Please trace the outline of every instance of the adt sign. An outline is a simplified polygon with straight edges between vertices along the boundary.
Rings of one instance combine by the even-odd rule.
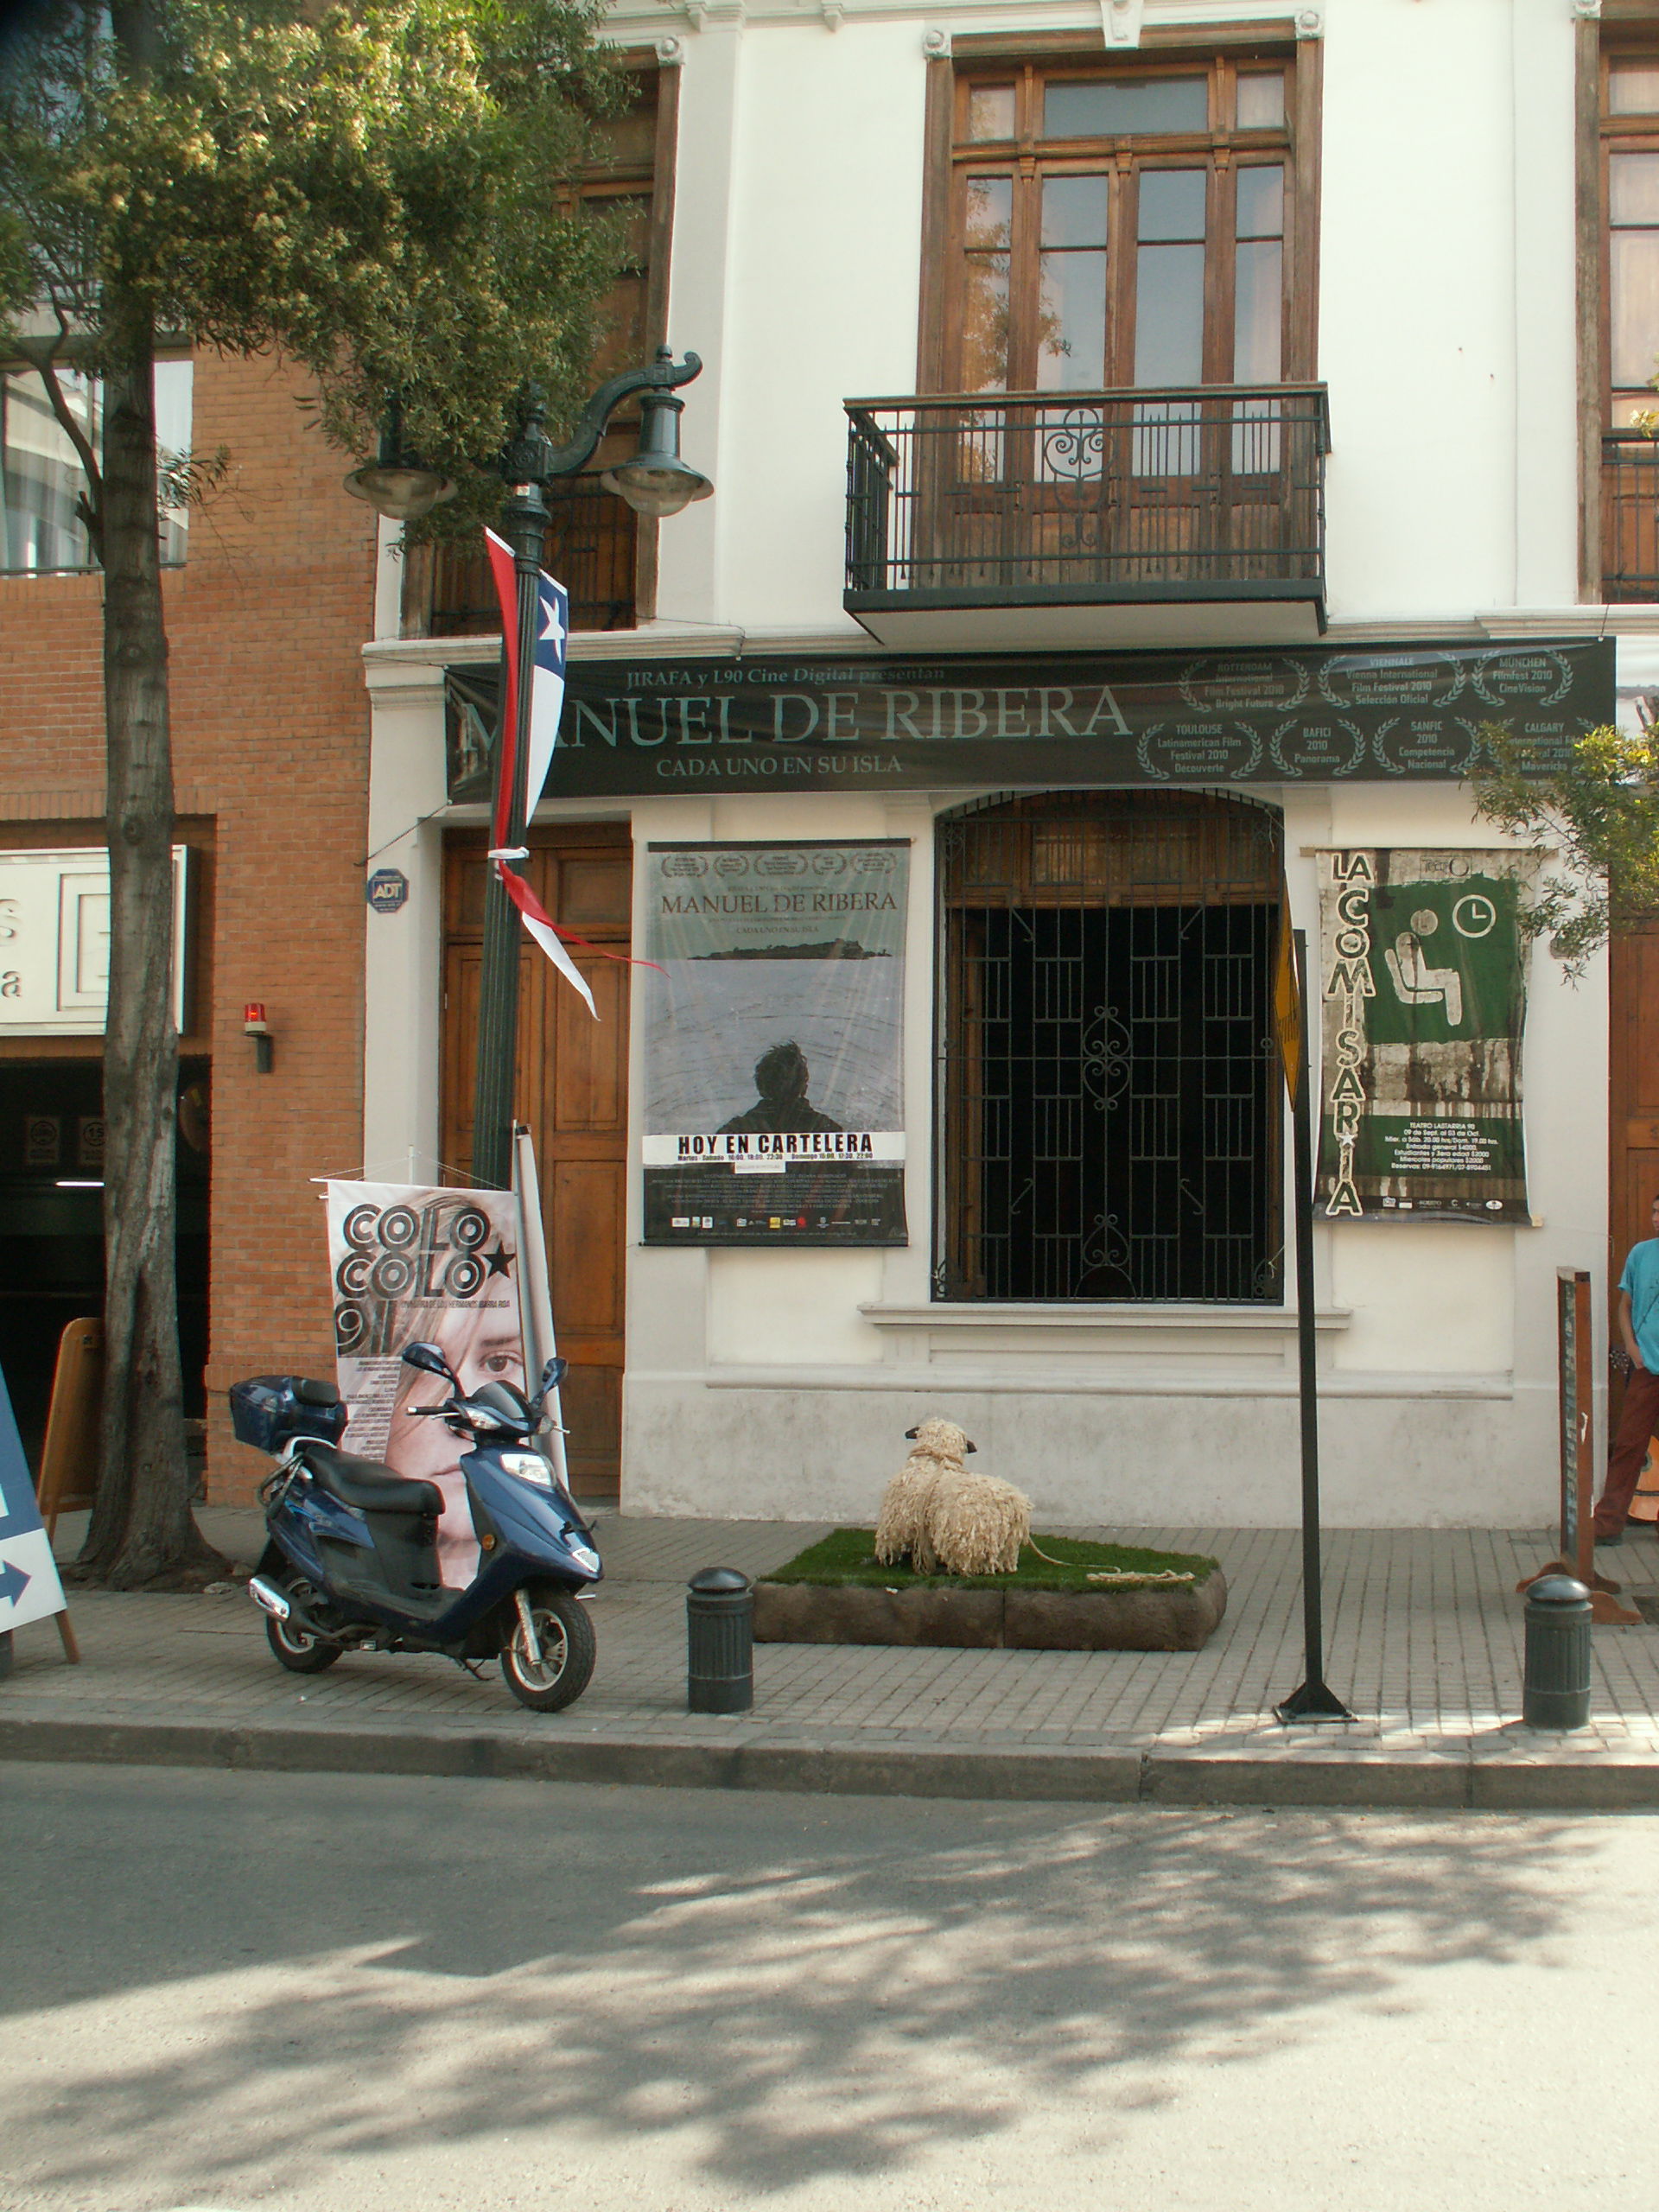
[[[407,901],[409,892],[408,879],[399,868],[389,868],[375,871],[368,879],[366,887],[366,900],[371,908],[378,913],[393,913],[401,910]]]
[[[36,1504],[35,1493],[4,1382],[0,1376],[0,1634],[66,1610],[66,1600]]]

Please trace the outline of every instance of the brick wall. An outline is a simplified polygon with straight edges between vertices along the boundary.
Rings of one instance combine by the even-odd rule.
[[[220,1503],[247,1503],[268,1464],[231,1440],[223,1392],[238,1376],[265,1370],[333,1373],[323,1215],[311,1177],[356,1169],[361,1160],[363,950],[368,713],[359,652],[372,631],[375,528],[372,512],[341,489],[347,461],[326,443],[298,404],[305,383],[283,365],[204,356],[195,362],[194,440],[199,450],[231,449],[227,481],[191,519],[188,565],[165,577],[175,777],[185,836],[211,850],[211,896],[192,1046],[213,1056],[209,1495]],[[12,845],[102,842],[103,743],[99,577],[0,577],[0,820]],[[275,1072],[257,1077],[240,1020],[247,999],[264,1000],[275,1035]],[[9,1058],[48,1056],[20,1041],[5,1047]]]

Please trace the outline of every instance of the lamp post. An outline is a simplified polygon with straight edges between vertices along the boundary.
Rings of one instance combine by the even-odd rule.
[[[507,487],[501,531],[514,552],[517,578],[517,636],[503,639],[503,655],[517,654],[517,728],[502,867],[515,867],[524,855],[526,778],[538,598],[537,582],[550,515],[544,493],[550,484],[580,473],[595,453],[614,410],[638,393],[641,421],[635,454],[601,476],[603,485],[645,517],[665,518],[711,494],[713,484],[679,457],[678,419],[684,405],[675,392],[701,373],[701,359],[691,352],[677,365],[665,346],[648,366],[622,372],[604,383],[584,404],[569,442],[556,447],[546,435],[544,394],[532,384],[521,394],[518,431],[493,464]],[[520,938],[518,918],[497,872],[487,878],[481,952],[472,1173],[476,1184],[503,1188],[511,1184]],[[395,520],[416,519],[454,492],[447,480],[404,454],[397,415],[389,409],[378,460],[348,476],[346,488]],[[499,819],[504,747],[498,736],[493,763],[492,821]]]

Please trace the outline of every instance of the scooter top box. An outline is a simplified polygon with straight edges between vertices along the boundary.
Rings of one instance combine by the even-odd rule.
[[[228,1395],[236,1439],[270,1456],[280,1456],[296,1436],[337,1445],[348,1422],[349,1412],[333,1384],[301,1377],[280,1376],[250,1378],[230,1388]]]

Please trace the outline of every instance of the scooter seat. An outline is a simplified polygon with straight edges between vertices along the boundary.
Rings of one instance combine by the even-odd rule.
[[[340,1502],[363,1511],[406,1515],[439,1515],[444,1506],[441,1491],[429,1481],[404,1478],[380,1463],[346,1454],[321,1441],[308,1440],[302,1447],[302,1457],[321,1487]]]

